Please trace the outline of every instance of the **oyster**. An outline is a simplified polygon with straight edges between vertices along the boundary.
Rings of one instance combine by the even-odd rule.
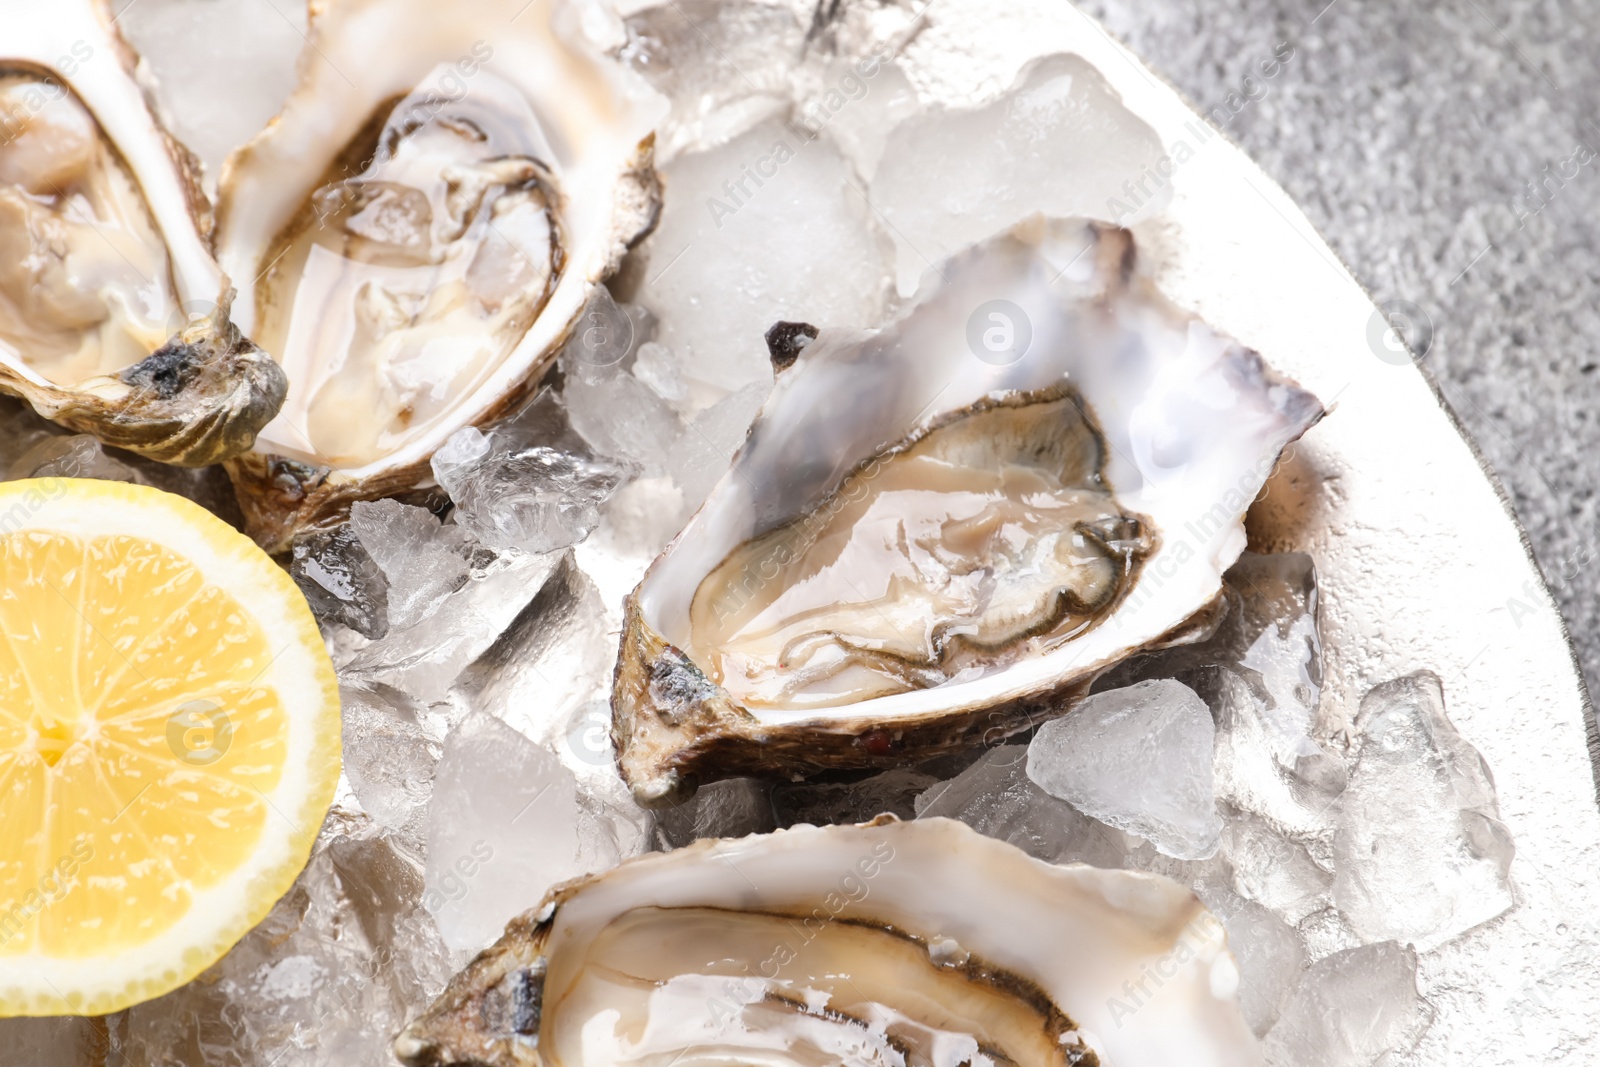
[[[518,404],[567,338],[594,291],[654,222],[660,197],[651,165],[651,126],[664,102],[577,33],[576,13],[546,0],[348,0],[314,6],[300,83],[273,124],[230,158],[221,183],[218,247],[222,264],[241,281],[235,317],[286,368],[292,386],[283,410],[232,470],[251,533],[268,549],[283,550],[296,531],[337,515],[352,501],[406,490],[428,479],[430,455],[457,429],[501,416]]]
[[[0,389],[26,400],[39,414],[108,443],[160,460],[196,467],[245,451],[285,398],[286,382],[282,370],[228,320],[231,293],[208,244],[209,207],[197,184],[198,165],[158,123],[132,73],[135,56],[114,30],[106,5],[89,0],[0,0],[0,22],[7,30],[0,48]]]
[[[1133,651],[1197,636],[1221,609],[1221,575],[1245,546],[1242,518],[1284,448],[1323,414],[1317,399],[1273,374],[1257,355],[1167,302],[1137,270],[1132,234],[1097,222],[1034,220],[955,257],[930,273],[914,306],[880,332],[821,332],[779,377],[732,468],[629,598],[613,694],[613,733],[620,768],[640,803],[657,804],[686,796],[698,781],[742,774],[804,775],[823,768],[889,765],[1000,738],[1064,710],[1098,673]]]
[[[731,841],[705,841],[671,853],[646,857],[557,889],[455,977],[437,1002],[396,1039],[395,1054],[409,1067],[556,1067],[735,1063],[868,1065],[897,1063],[912,1067],[983,1064],[1245,1067],[1262,1059],[1237,1003],[1238,969],[1224,947],[1223,927],[1188,890],[1162,877],[1129,871],[1050,865],[948,819],[901,823],[888,816],[863,826],[803,827]]]

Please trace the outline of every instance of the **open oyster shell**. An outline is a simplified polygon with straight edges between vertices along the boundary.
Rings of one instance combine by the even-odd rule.
[[[954,257],[930,273],[914,305],[885,329],[865,334],[823,332],[784,370],[732,468],[628,599],[613,693],[613,734],[621,772],[642,804],[670,802],[691,793],[697,781],[744,774],[801,776],[825,768],[891,765],[998,739],[1060,712],[1105,668],[1136,650],[1195,637],[1220,608],[1221,575],[1245,547],[1242,517],[1286,446],[1323,415],[1316,398],[1273,374],[1259,356],[1169,303],[1137,272],[1132,234],[1103,224],[1039,219]]]
[[[313,4],[300,81],[277,119],[230,158],[222,180],[218,216],[219,257],[241,286],[234,318],[282,363],[292,381],[288,401],[249,454],[231,467],[250,531],[269,550],[283,550],[297,530],[336,516],[352,501],[403,491],[429,479],[429,457],[457,429],[503,416],[521,400],[573,329],[590,296],[655,221],[660,195],[651,165],[652,125],[665,104],[588,38],[575,10],[549,0],[348,0]]]
[[[41,415],[106,442],[160,460],[199,467],[249,449],[256,433],[277,411],[287,391],[283,371],[228,321],[231,293],[207,243],[211,210],[197,183],[198,163],[161,127],[134,75],[136,56],[117,34],[106,5],[95,0],[0,1],[0,233],[0,389],[26,400]]]
[[[1237,1003],[1238,970],[1225,948],[1222,926],[1189,891],[1165,878],[1131,871],[1050,865],[948,819],[901,823],[887,816],[865,826],[803,827],[731,841],[705,841],[665,855],[652,855],[559,888],[456,976],[433,1006],[399,1036],[394,1050],[407,1067],[576,1067],[583,1065],[898,1063],[919,1067],[957,1063],[1241,1067],[1262,1061]]]

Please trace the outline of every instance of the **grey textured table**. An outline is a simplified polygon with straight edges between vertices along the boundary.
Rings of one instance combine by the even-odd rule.
[[[1218,122],[1301,206],[1353,272],[1379,301],[1410,302],[1421,314],[1408,337],[1428,346],[1423,361],[1444,397],[1499,475],[1571,631],[1591,693],[1600,682],[1600,522],[1596,497],[1600,468],[1600,119],[1600,5],[1502,0],[1450,0],[1420,4],[1338,0],[1090,0],[1082,5]],[[1259,69],[1286,42],[1294,54],[1270,80]]]

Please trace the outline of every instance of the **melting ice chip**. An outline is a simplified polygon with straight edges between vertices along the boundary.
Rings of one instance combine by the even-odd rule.
[[[575,779],[553,754],[490,715],[476,713],[466,718],[447,738],[428,811],[427,910],[434,915],[446,943],[456,949],[479,949],[551,885],[581,873]]]
[[[599,508],[630,472],[599,457],[579,455],[545,445],[523,446],[510,435],[497,431],[487,435],[472,426],[458,430],[431,460],[435,476],[456,506],[455,519],[481,543],[495,549],[546,552],[564,548],[584,539],[599,522]]]
[[[1391,938],[1428,950],[1506,911],[1514,904],[1508,875],[1515,848],[1508,828],[1500,821],[1493,779],[1480,753],[1458,733],[1446,714],[1439,677],[1426,670],[1379,685],[1363,698],[1356,721],[1356,755],[1350,782],[1340,801],[1335,839],[1335,901],[1355,929],[1368,940]]]
[[[1028,775],[1039,786],[1099,820],[1144,837],[1165,854],[1186,859],[1203,859],[1215,853],[1222,825],[1214,800],[1212,765],[1215,732],[1210,712],[1191,689],[1173,680],[1153,680],[1091,696],[1068,715],[1045,724],[1029,746]]]
[[[1416,1045],[1433,1020],[1433,1008],[1418,993],[1416,982],[1417,958],[1414,950],[1388,941],[1336,952],[1314,964],[1284,1008],[1279,1021],[1268,1034],[1265,1044],[1270,1061],[1279,1064],[1305,1064],[1317,1067],[1364,1067],[1399,1060]]]
[[[1168,158],[1154,130],[1126,109],[1098,71],[1080,56],[1064,54],[1041,57],[1026,66],[1009,90],[995,101],[970,109],[931,109],[902,123],[891,132],[871,188],[872,202],[882,210],[896,239],[898,284],[902,294],[911,292],[928,265],[1038,212],[1061,216],[1084,215],[1129,225],[1156,212],[1170,197],[1170,185],[1161,170]]]

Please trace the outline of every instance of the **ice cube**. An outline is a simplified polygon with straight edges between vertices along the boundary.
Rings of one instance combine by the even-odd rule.
[[[689,376],[725,393],[772,380],[772,370],[763,335],[778,319],[842,326],[872,326],[880,319],[885,305],[889,266],[864,189],[826,133],[815,137],[792,125],[772,118],[718,147],[681,156],[664,167],[664,179],[674,192],[664,205],[659,227],[641,248],[646,281],[636,298],[660,318],[658,341],[678,355]]]
[[[472,570],[455,592],[440,596],[420,620],[404,628],[395,620],[383,640],[375,641],[357,651],[341,673],[347,681],[369,686],[381,683],[391,685],[426,703],[441,701],[464,670],[492,646],[534,598],[566,554],[529,555],[519,553],[496,557],[481,569]],[[394,583],[390,580],[391,612],[394,604]],[[448,574],[453,568],[441,564],[440,570]]]
[[[525,447],[497,432],[486,434],[472,426],[458,430],[432,458],[433,474],[455,504],[454,520],[479,543],[500,551],[548,552],[567,547],[587,537],[599,520],[599,507],[631,473],[629,469],[610,462],[541,445]]]
[[[391,829],[411,829],[431,793],[435,767],[442,753],[440,731],[423,706],[396,689],[380,685],[371,689],[345,684],[340,690],[342,708],[344,771],[361,806],[376,822]]]
[[[658,847],[664,850],[682,847],[700,839],[741,837],[754,833],[766,833],[775,828],[770,784],[753,779],[735,778],[712,783],[701,787],[690,801],[656,814],[656,838]]]
[[[953,779],[929,787],[913,802],[917,818],[944,817],[956,818],[984,834],[1011,843],[1038,858],[1057,863],[1082,862],[1109,869],[1125,866],[1124,840],[1119,832],[1081,813],[1071,805],[1045,792],[1027,776],[1028,747],[1023,745],[1001,745],[990,750]]]
[[[919,111],[918,97],[905,73],[887,55],[889,48],[886,43],[864,55],[845,57],[820,65],[797,95],[797,121],[812,130],[826,130],[862,178],[870,181],[876,172],[893,129]]]
[[[686,144],[723,142],[788,101],[788,72],[799,59],[805,46],[804,28],[786,6],[716,0],[681,0],[671,4],[650,7],[627,18],[628,42],[620,55],[671,101],[672,109],[658,133],[662,158],[671,158]]]
[[[434,612],[445,599],[467,582],[469,570],[462,531],[453,527],[442,527],[438,519],[425,508],[406,505],[392,499],[356,502],[351,509],[350,527],[388,582],[387,605],[391,629],[406,630]]]
[[[682,490],[685,510],[691,512],[700,505],[718,480],[727,472],[734,454],[744,443],[751,424],[771,389],[771,382],[755,382],[726,397],[696,417],[687,425],[675,444],[668,465],[669,472]]]
[[[632,800],[617,771],[610,736],[610,692],[617,647],[615,624],[593,583],[569,555],[565,555],[543,587],[493,645],[460,676],[451,696],[464,707],[497,716],[529,739],[554,753],[576,778],[587,821],[579,824],[595,831],[595,860],[632,856],[648,847],[649,817]]]
[[[311,532],[297,537],[293,545],[290,573],[321,623],[344,625],[370,639],[382,638],[388,630],[388,585],[383,573],[361,542],[350,523],[344,523],[332,530]]]
[[[507,921],[538,903],[550,886],[584,872],[579,855],[578,812],[575,777],[554,754],[487,713],[473,712],[450,732],[437,768],[427,815],[426,909],[434,916],[446,944],[457,950],[479,950],[498,937]]]
[[[633,590],[649,565],[681,529],[689,514],[682,489],[668,475],[639,478],[618,490],[602,511],[602,522],[594,535],[575,550],[584,566],[604,592],[606,603],[619,609],[623,598]]]
[[[561,395],[572,427],[594,451],[638,466],[647,474],[661,474],[682,427],[674,408],[620,364],[601,367],[584,367],[581,374],[576,368],[569,372]],[[560,360],[563,370],[583,366],[564,353]]]
[[[1201,674],[1194,684],[1213,711],[1218,730],[1215,768],[1217,796],[1240,810],[1263,816],[1290,833],[1315,834],[1325,831],[1331,820],[1333,806],[1346,784],[1346,771],[1342,761],[1308,736],[1302,734],[1300,751],[1283,751],[1273,725],[1267,703],[1237,671],[1220,665]]]
[[[1305,917],[1297,926],[1306,946],[1308,957],[1312,959],[1321,959],[1342,950],[1359,946],[1363,942],[1336,907],[1331,904]]]
[[[1292,923],[1297,923],[1328,903],[1333,876],[1317,864],[1303,843],[1280,833],[1270,824],[1245,812],[1231,812],[1224,822],[1221,851],[1231,867],[1233,887],[1243,898],[1258,902]]]
[[[1215,632],[1206,640],[1141,656],[1109,672],[1094,686],[1098,690],[1119,688],[1150,677],[1176,678],[1193,688],[1212,709],[1218,732],[1215,768],[1218,798],[1266,818],[1286,830],[1308,835],[1325,831],[1331,818],[1331,806],[1346,782],[1343,762],[1317,740],[1322,671],[1320,639],[1317,630],[1317,589],[1314,564],[1305,553],[1261,554],[1245,552],[1224,577],[1227,611]]]
[[[1300,755],[1303,738],[1312,734],[1322,685],[1321,645],[1317,621],[1319,599],[1314,563],[1305,553],[1260,554],[1245,551],[1223,577],[1227,609],[1214,632],[1202,641],[1147,654],[1107,673],[1100,688],[1120,687],[1134,680],[1129,675],[1156,672],[1187,681],[1189,676],[1200,678],[1209,667],[1226,667],[1245,680],[1266,706],[1275,739],[1287,759]]]
[[[688,390],[683,378],[683,368],[667,346],[654,342],[646,342],[639,347],[632,370],[634,376],[681,413],[688,398]]]
[[[1154,213],[1171,195],[1160,165],[1171,165],[1154,130],[1127,110],[1097,70],[1075,54],[1039,57],[1023,69],[1010,89],[993,102],[972,109],[930,109],[901,123],[889,136],[871,186],[871,200],[886,216],[897,247],[897,278],[901,294],[911,294],[924,272],[956,251],[1039,212],[1052,216],[1105,218],[1125,225]]]
[[[587,447],[583,437],[572,427],[567,407],[559,391],[549,386],[541,389],[517,410],[495,425],[494,432],[527,447],[542,445],[567,451],[575,451]]]
[[[1242,906],[1245,900],[1234,890],[1230,866],[1220,852],[1200,860],[1180,859],[1160,851],[1156,844],[1136,834],[1105,826],[1106,834],[1119,834],[1123,841],[1123,857],[1119,867],[1163,876],[1189,888],[1211,909],[1221,912]]]
[[[496,554],[471,545],[460,525],[443,525],[427,510],[393,501],[361,502],[351,508],[350,525],[387,580],[390,626],[383,638],[359,649],[346,665],[346,676],[359,685],[392,685],[425,702],[440,701],[466,667],[491,646],[538,592],[559,561],[557,555]]]
[[[1223,919],[1228,935],[1228,946],[1238,966],[1240,977],[1239,995],[1241,1009],[1247,1022],[1258,1036],[1263,1036],[1278,1018],[1282,1007],[1299,980],[1306,964],[1305,951],[1299,932],[1261,904],[1245,901],[1234,907],[1219,907],[1208,900],[1208,905]]]
[[[12,476],[18,478],[44,478],[51,477],[82,478],[128,482],[139,482],[138,475],[131,467],[108,454],[98,440],[89,435],[45,436],[13,463]]]
[[[158,999],[134,1006],[112,1032],[116,1054],[106,1061],[122,1067],[310,1067],[333,1063],[346,1067],[389,1067],[393,1033],[441,991],[455,963],[422,903],[425,883],[415,857],[364,819],[334,811],[304,872],[267,917],[200,978]]]
[[[120,0],[117,23],[148,64],[157,84],[157,96],[173,120],[173,133],[204,161],[209,177],[214,181],[227,154],[259,131],[276,114],[295,83],[296,61],[305,40],[306,12],[302,5],[281,5],[271,0]]]
[[[564,374],[584,382],[599,382],[628,367],[639,346],[648,339],[639,333],[640,321],[628,306],[618,304],[607,288],[600,286],[592,290],[577,323],[558,357]]]
[[[462,506],[457,496],[466,486],[471,475],[486,463],[495,451],[496,442],[493,437],[474,426],[466,426],[455,432],[433,455],[430,464],[436,479],[458,509]]]
[[[1181,859],[1200,860],[1215,854],[1222,825],[1214,799],[1212,763],[1215,731],[1210,711],[1192,690],[1178,682],[1164,679],[1142,682],[1125,689],[1093,694],[1067,715],[1042,725],[1028,749],[1027,774],[1038,786],[1094,818],[1148,839],[1161,853]]]
[[[0,1020],[0,1044],[5,1050],[5,1059],[21,1067],[96,1067],[104,1062],[99,1052],[104,1042],[93,1019],[76,1017],[52,1018],[11,1018]]]
[[[1264,1041],[1268,1062],[1275,1067],[1367,1067],[1398,1062],[1412,1049],[1432,1022],[1433,1008],[1416,990],[1416,952],[1390,941],[1339,951],[1310,967]]]
[[[853,782],[810,782],[778,785],[773,789],[772,802],[778,825],[786,827],[800,823],[819,825],[860,823],[887,812],[904,819],[915,818],[915,799],[939,781],[932,776],[907,769],[894,769]]]
[[[1322,681],[1321,646],[1317,626],[1318,597],[1314,563],[1305,553],[1258,554],[1246,552],[1224,576],[1232,595],[1233,609],[1210,644],[1224,664],[1246,680],[1257,699],[1262,728],[1277,762],[1313,791],[1329,799],[1343,788],[1343,763],[1314,741]]]
[[[610,768],[613,759],[609,735],[596,737],[591,704],[608,699],[616,653],[616,635],[607,632],[604,607],[594,586],[569,554],[563,557],[541,590],[496,641],[460,678],[456,688],[471,707],[492,713],[529,738],[554,750],[574,771],[590,767]]]
[[[1446,715],[1441,683],[1436,675],[1424,670],[1374,687],[1362,700],[1355,724],[1354,762],[1349,785],[1340,801],[1335,836],[1335,902],[1364,940],[1396,939],[1428,950],[1506,911],[1514,904],[1508,876],[1515,848],[1509,831],[1500,820],[1492,776],[1478,751],[1459,734]]]

